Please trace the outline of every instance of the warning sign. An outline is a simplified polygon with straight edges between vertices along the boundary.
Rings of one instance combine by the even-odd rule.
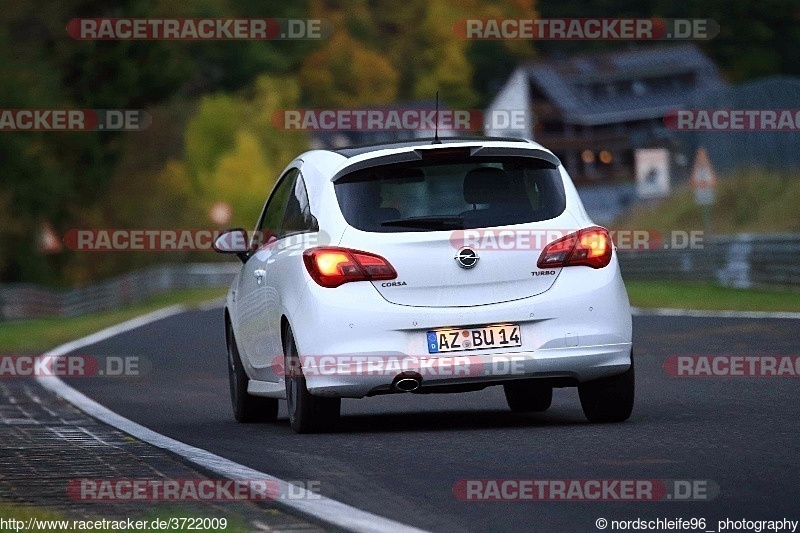
[[[716,175],[711,164],[709,157],[705,148],[700,147],[697,151],[691,174],[691,184],[694,191],[695,200],[698,205],[710,205],[714,203],[715,197],[715,191],[717,183]]]
[[[669,156],[668,150],[664,149],[636,149],[635,154],[636,184],[637,197],[646,199],[649,198],[660,198],[668,195],[670,191]]]

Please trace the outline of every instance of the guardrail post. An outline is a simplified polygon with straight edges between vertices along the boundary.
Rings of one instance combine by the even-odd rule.
[[[751,288],[752,284],[750,275],[751,269],[750,259],[753,247],[752,240],[752,236],[748,234],[737,235],[724,244],[725,252],[725,262],[723,267],[717,270],[716,277],[719,284],[723,286],[737,288]],[[714,243],[718,246],[724,243]]]

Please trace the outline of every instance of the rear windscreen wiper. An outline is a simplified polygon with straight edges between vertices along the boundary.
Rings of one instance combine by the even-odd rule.
[[[463,229],[463,218],[459,216],[443,216],[439,217],[422,217],[390,220],[382,222],[380,226],[408,227],[430,229]]]

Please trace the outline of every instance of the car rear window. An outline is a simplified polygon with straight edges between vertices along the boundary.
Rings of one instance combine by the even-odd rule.
[[[430,231],[513,225],[546,220],[560,215],[566,207],[565,194],[559,171],[548,162],[539,159],[506,157],[496,159],[468,161],[430,161],[367,168],[344,176],[335,182],[335,190],[339,205],[346,221],[359,230],[371,232]]]

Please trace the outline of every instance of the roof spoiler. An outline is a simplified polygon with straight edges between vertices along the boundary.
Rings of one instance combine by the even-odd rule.
[[[447,159],[455,157],[462,159],[466,156],[470,158],[513,157],[533,158],[547,162],[555,168],[561,165],[560,160],[550,152],[536,148],[527,148],[484,146],[465,146],[455,147],[444,145],[438,145],[434,147],[427,146],[389,155],[370,158],[357,162],[342,169],[331,178],[331,182],[336,182],[344,176],[353,172],[373,167],[413,162],[438,158]]]

